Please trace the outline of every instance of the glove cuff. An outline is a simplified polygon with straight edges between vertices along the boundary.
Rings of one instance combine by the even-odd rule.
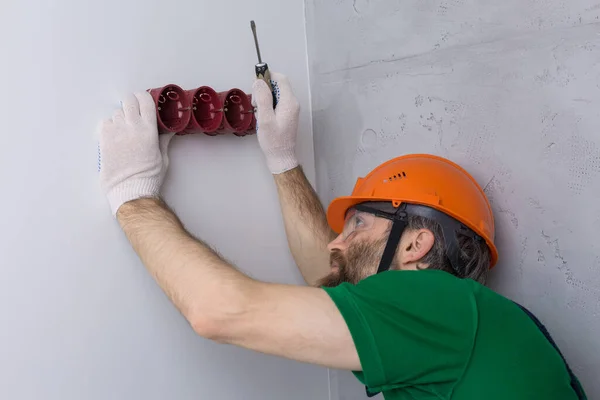
[[[160,192],[160,185],[157,179],[145,178],[139,178],[137,179],[129,179],[115,186],[108,191],[107,195],[108,201],[113,215],[115,217],[120,206],[126,202],[146,197],[158,197]]]
[[[267,157],[267,163],[268,167],[272,174],[280,174],[290,170],[298,166],[299,163],[296,156],[294,150],[278,153],[277,155],[273,154]]]

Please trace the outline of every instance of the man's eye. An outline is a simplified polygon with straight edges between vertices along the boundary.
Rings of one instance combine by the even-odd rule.
[[[364,225],[364,221],[360,218],[357,217],[356,220],[355,226],[358,228],[363,226]]]

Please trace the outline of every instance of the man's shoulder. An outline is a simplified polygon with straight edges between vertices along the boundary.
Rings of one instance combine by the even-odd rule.
[[[353,297],[357,296],[378,304],[387,303],[385,307],[406,309],[415,308],[420,312],[434,315],[441,317],[445,313],[470,319],[477,319],[481,312],[493,314],[497,312],[506,316],[512,314],[523,315],[516,303],[482,284],[470,279],[462,279],[442,270],[413,270],[407,271],[391,270],[366,278],[355,285],[343,284],[339,289],[347,295]]]
[[[441,290],[440,294],[451,292],[460,292],[472,294],[476,299],[480,298],[484,298],[492,302],[499,302],[503,304],[509,304],[512,306],[517,306],[514,302],[501,294],[482,284],[471,279],[465,279],[457,277],[445,271],[439,270],[392,270],[368,277],[357,285],[385,288],[384,287],[410,286],[416,289],[434,289]]]
[[[421,270],[390,270],[370,276],[362,280],[359,284],[372,281],[385,282],[385,281],[396,282],[399,280],[409,280],[414,283],[432,284],[432,283],[448,285],[462,285],[462,282],[470,281],[477,284],[477,282],[459,278],[443,270],[427,269],[423,269]]]
[[[333,288],[323,288],[328,291],[339,291],[353,293],[363,293],[372,292],[382,296],[388,293],[399,293],[400,290],[429,293],[432,296],[432,289],[438,296],[448,291],[452,291],[471,292],[479,290],[479,286],[484,287],[474,282],[475,286],[444,271],[438,270],[390,270],[378,274],[372,275],[355,284],[345,282]]]
[[[415,289],[431,290],[433,288],[445,291],[457,291],[474,293],[482,291],[492,291],[483,285],[470,279],[462,279],[442,270],[427,270],[392,270],[371,276],[358,283],[356,287],[363,287],[396,288],[400,286],[409,286]]]
[[[415,316],[437,322],[441,325],[447,324],[460,326],[462,330],[475,330],[478,311],[477,293],[483,286],[465,281],[443,271],[435,270],[401,271],[391,270],[366,278],[356,284],[344,283],[334,288],[326,289],[337,304],[342,302],[354,305],[361,309],[363,313],[373,313],[377,314],[385,310],[386,314],[406,317]]]

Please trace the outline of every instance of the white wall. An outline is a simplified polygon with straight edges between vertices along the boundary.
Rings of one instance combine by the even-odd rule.
[[[496,217],[500,262],[491,275],[491,287],[529,307],[546,324],[592,398],[600,398],[600,245],[600,202],[600,6],[596,0],[431,0],[385,1],[355,0],[307,0],[307,24],[318,191],[326,204],[335,196],[350,194],[357,176],[363,176],[379,163],[405,153],[426,152],[446,156],[470,170],[489,195]],[[340,400],[363,399],[364,391],[349,373],[338,373],[332,386],[339,386]]]
[[[100,2],[27,0],[0,5],[0,70],[2,143],[0,147],[0,209],[3,213],[0,245],[0,398],[14,400],[37,399],[325,399],[328,395],[327,370],[213,343],[196,336],[148,275],[116,225],[98,185],[95,132],[98,120],[110,116],[125,92],[175,83],[187,88],[208,84],[220,91],[235,87],[250,91],[256,59],[249,23],[250,18],[257,22],[263,55],[273,69],[289,74],[303,107],[298,152],[310,179],[314,180],[303,6],[303,1],[104,1]],[[202,236],[245,271],[264,280],[292,283],[302,282],[287,248],[275,188],[254,136],[247,138],[195,136],[174,138],[170,154],[172,162],[164,194],[193,233]]]

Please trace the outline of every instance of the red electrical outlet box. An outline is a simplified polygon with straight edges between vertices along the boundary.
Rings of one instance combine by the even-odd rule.
[[[157,106],[157,121],[159,133],[180,132],[184,130],[190,121],[192,112],[191,101],[186,92],[180,87],[174,84],[170,84],[163,87],[151,89],[149,91],[153,98]]]
[[[251,127],[254,116],[254,110],[252,106],[250,98],[240,89],[235,88],[225,92],[219,93],[219,98],[223,104],[224,116],[221,127],[219,129],[219,133],[232,133],[238,136],[244,136],[248,133],[246,131]]]
[[[217,130],[221,126],[223,118],[223,105],[216,91],[206,85],[199,88],[187,91],[187,95],[191,104],[192,110],[190,121],[184,131],[178,134],[186,134],[205,133],[209,135],[214,135],[218,134]]]
[[[252,121],[249,128],[246,131],[247,134],[256,134],[257,132],[257,122],[256,115],[253,111],[252,117]],[[248,95],[248,98],[251,105],[252,105],[252,95]]]
[[[202,133],[213,136],[232,133],[238,136],[243,136],[256,133],[256,120],[252,103],[252,95],[248,95],[238,88],[234,88],[227,91],[217,93],[214,89],[208,86],[202,86],[189,90],[185,90],[173,83],[159,88],[148,89],[156,105],[157,111],[157,121],[159,133],[165,133],[174,132],[179,135]]]

